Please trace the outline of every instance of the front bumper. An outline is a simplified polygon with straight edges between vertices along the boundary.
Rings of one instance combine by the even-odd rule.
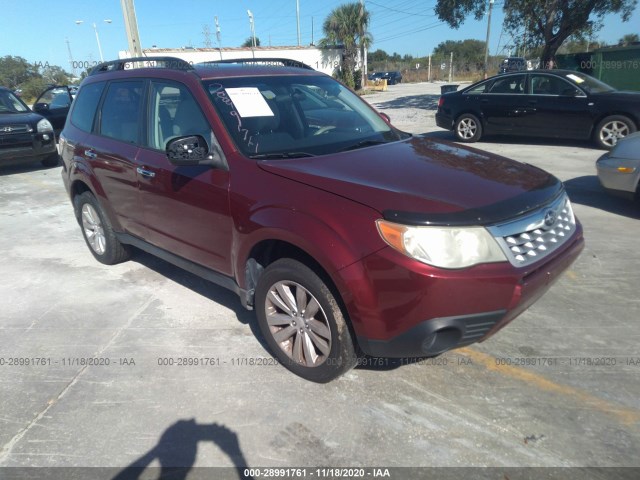
[[[638,160],[611,158],[609,153],[606,153],[597,160],[596,165],[597,175],[602,186],[610,193],[627,198],[633,199],[639,187],[640,177],[640,163]],[[627,174],[619,170],[619,168],[634,169]]]
[[[537,301],[575,260],[584,247],[581,225],[577,224],[576,232],[568,242],[538,265],[532,265],[527,268],[516,268],[506,262],[481,265],[467,269],[447,271],[420,264],[389,248],[385,248],[361,262],[342,271],[342,278],[347,280],[352,295],[344,298],[361,349],[365,354],[378,357],[418,357],[431,356],[486,339],[505,326]]]
[[[55,137],[53,132],[45,133],[29,133],[14,135],[4,135],[0,137],[0,166],[12,165],[39,161],[57,152]]]

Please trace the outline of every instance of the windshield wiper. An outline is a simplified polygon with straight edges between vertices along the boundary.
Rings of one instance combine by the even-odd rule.
[[[364,140],[341,149],[338,151],[342,152],[366,147],[371,146],[379,145],[388,143],[387,141],[371,140]]]
[[[293,158],[314,157],[315,155],[305,152],[276,152],[272,153],[269,153],[250,155],[249,158],[254,159],[286,159]]]

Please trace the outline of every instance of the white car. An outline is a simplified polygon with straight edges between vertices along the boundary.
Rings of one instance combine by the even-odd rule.
[[[612,150],[606,153],[596,161],[596,166],[599,180],[604,188],[609,192],[616,195],[631,199],[636,199],[640,197],[640,131],[619,140]]]

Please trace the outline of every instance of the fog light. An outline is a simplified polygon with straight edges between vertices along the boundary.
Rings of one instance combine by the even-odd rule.
[[[49,135],[47,134],[43,134],[43,140],[45,141],[49,141],[50,139]]]

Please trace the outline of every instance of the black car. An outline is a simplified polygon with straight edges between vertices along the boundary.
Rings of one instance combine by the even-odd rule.
[[[640,124],[640,93],[619,91],[602,82],[581,72],[562,70],[535,70],[499,75],[477,83],[458,91],[445,94],[440,98],[436,119],[437,126],[445,129],[453,130],[458,140],[464,142],[477,142],[484,134],[502,134],[571,139],[593,139],[601,148],[610,149],[622,138],[636,131]]]
[[[382,75],[381,79],[386,79],[388,85],[394,85],[398,83],[401,83],[402,79],[402,74],[398,71],[389,71],[391,72],[386,72]]]
[[[508,57],[503,60],[501,64],[499,69],[499,73],[507,73],[517,71],[527,70],[527,60],[522,57]]]
[[[51,86],[41,93],[35,102],[33,107],[34,111],[48,119],[53,126],[56,135],[58,137],[64,126],[74,95],[73,89],[78,87],[59,86]]]
[[[54,132],[51,123],[42,116],[31,111],[27,105],[9,89],[0,86],[0,166],[41,161],[44,166],[56,166],[59,160]]]

